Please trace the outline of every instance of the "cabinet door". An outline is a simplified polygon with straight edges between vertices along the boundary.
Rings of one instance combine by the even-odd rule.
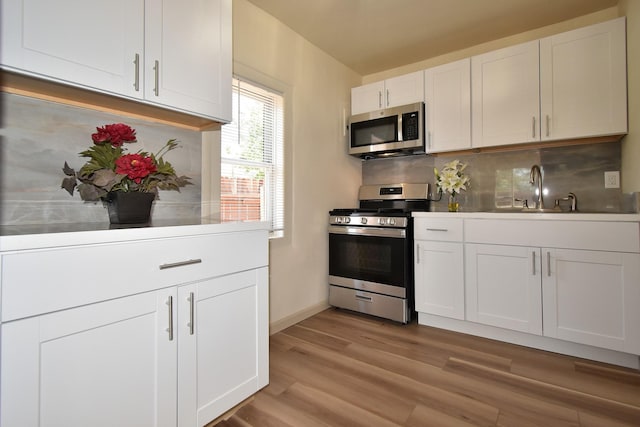
[[[171,319],[169,299],[176,296],[174,289],[151,292],[2,324],[2,333],[0,424],[4,427],[63,426],[67,427],[104,426],[175,426],[176,412],[176,335],[171,341],[168,330]]]
[[[384,103],[383,96],[385,90],[384,87],[384,82],[381,81],[360,86],[351,89],[351,114],[354,115],[377,110],[383,108]]]
[[[472,57],[472,145],[478,147],[532,142],[540,140],[539,107],[539,54],[538,41],[530,42]]]
[[[145,98],[153,102],[199,115],[227,122],[231,122],[231,0],[147,0],[146,16],[145,73],[146,78],[145,91]]]
[[[471,147],[471,92],[470,59],[466,58],[462,60],[425,70],[425,89],[426,127],[428,131],[427,144],[427,152],[439,152],[466,149]]]
[[[465,313],[464,306],[464,276],[463,247],[462,243],[421,241],[416,241],[415,255],[415,301],[416,311],[464,320]]]
[[[1,61],[3,66],[12,70],[68,83],[91,87],[104,91],[135,97],[142,97],[141,85],[136,92],[136,69],[142,71],[142,63],[135,64],[136,55],[142,61],[144,34],[144,0],[85,1],[81,0],[11,0],[1,2]]]
[[[565,340],[611,349],[633,354],[640,354],[640,273],[640,254],[552,249],[544,249],[543,283],[544,315],[544,335]]]
[[[540,249],[527,247],[474,244],[465,244],[466,319],[472,321],[498,327],[541,335],[542,331],[542,314],[540,260]]]
[[[550,140],[627,133],[627,106],[625,17],[546,38],[540,41],[542,140]]]
[[[423,71],[416,72],[396,77],[385,80],[385,92],[383,97],[385,100],[384,108],[389,108],[424,101],[424,75]]]
[[[178,426],[198,427],[206,424],[268,384],[268,268],[262,268],[208,280],[178,288],[179,363],[178,368]]]

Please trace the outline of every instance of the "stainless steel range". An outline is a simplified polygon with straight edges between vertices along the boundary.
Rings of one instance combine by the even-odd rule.
[[[430,184],[398,184],[361,186],[359,193],[359,208],[347,209],[335,209],[329,212],[329,302],[332,306],[386,318],[404,323],[411,321],[414,310],[413,226],[412,211],[429,211]]]

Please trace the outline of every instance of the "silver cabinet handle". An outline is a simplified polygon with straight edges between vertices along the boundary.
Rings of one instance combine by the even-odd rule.
[[[168,333],[169,342],[173,340],[173,296],[169,296],[167,301],[166,304],[168,306],[169,322],[169,326],[166,330]]]
[[[194,335],[194,304],[195,302],[194,297],[194,293],[190,291],[189,297],[186,299],[189,301],[190,309],[189,322],[188,327],[189,325],[189,331],[190,335]]]
[[[140,83],[139,74],[140,69],[139,64],[140,66],[139,59],[139,54],[137,53],[136,52],[135,57],[133,63],[134,63],[135,71],[134,85],[133,85],[136,92],[140,91],[139,90],[139,81]]]
[[[536,274],[536,252],[534,251],[532,251],[532,275],[535,276]]]
[[[426,228],[427,231],[436,232],[448,232],[448,229],[438,228]]]
[[[379,108],[382,108],[382,93],[383,92],[379,91]]]
[[[532,118],[532,137],[535,138],[536,136],[536,118],[534,115]]]
[[[416,251],[416,263],[419,264],[420,262],[420,244],[417,244]]]
[[[161,270],[179,267],[189,265],[201,263],[203,261],[200,259],[193,259],[189,260],[172,263],[166,263],[159,266],[160,271]]]
[[[368,302],[370,302],[372,301],[372,297],[363,296],[359,295],[355,295],[355,298],[361,300]]]
[[[389,91],[387,88],[386,93],[386,106],[388,107],[390,105],[389,98]]]
[[[159,61],[155,59],[153,68],[154,72],[154,94],[159,97]]]
[[[551,256],[549,251],[547,251],[547,273],[548,277],[551,277]]]
[[[550,129],[549,124],[550,118],[548,114],[546,116],[546,137],[549,137],[550,135]]]

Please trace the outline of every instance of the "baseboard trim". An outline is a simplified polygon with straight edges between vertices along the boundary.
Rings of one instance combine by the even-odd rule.
[[[270,336],[285,329],[295,324],[320,312],[325,310],[330,307],[327,300],[320,303],[309,307],[308,307],[282,319],[270,323]]]

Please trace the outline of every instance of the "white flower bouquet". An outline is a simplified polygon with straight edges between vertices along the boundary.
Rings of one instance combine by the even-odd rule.
[[[453,196],[460,193],[461,191],[466,190],[470,183],[470,178],[466,176],[462,173],[468,165],[462,163],[457,159],[445,164],[440,172],[434,167],[434,172],[437,186],[439,191],[443,192],[447,192]]]

